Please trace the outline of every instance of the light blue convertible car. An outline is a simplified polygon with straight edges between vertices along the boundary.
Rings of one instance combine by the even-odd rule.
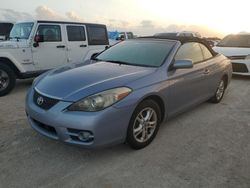
[[[230,81],[232,73],[232,67],[230,62],[225,56],[215,53],[203,40],[196,38],[184,38],[180,37],[170,38],[146,37],[122,42],[108,49],[94,57],[89,61],[84,63],[68,65],[58,69],[52,70],[42,75],[35,80],[27,95],[26,104],[26,111],[29,123],[36,131],[50,138],[63,141],[67,143],[80,145],[89,148],[108,146],[121,143],[126,143],[135,149],[140,149],[150,144],[155,137],[161,124],[170,118],[192,107],[208,100],[215,103],[220,102]]]

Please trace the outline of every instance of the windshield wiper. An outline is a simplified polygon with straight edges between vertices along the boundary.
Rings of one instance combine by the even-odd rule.
[[[122,65],[120,64],[127,65],[134,65],[132,64],[127,62],[115,60],[103,60],[106,62],[116,63]]]
[[[17,42],[22,38],[18,37],[8,37],[11,39],[16,39],[17,41]]]
[[[122,61],[116,60],[106,60],[95,58],[91,60],[99,61],[103,61],[106,62],[115,63],[121,65],[128,65],[133,66],[148,67],[158,67],[156,66],[151,65],[139,64],[135,64]]]

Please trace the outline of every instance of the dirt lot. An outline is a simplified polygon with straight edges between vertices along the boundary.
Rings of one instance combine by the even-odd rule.
[[[154,188],[159,187],[170,188],[188,187],[192,188],[201,187],[229,187],[233,188],[240,187],[250,188],[250,79],[242,77],[234,77],[225,97],[221,104],[216,105],[205,103],[171,120],[162,126],[154,142],[148,147],[139,151],[131,150],[127,145],[121,145],[106,149],[92,150],[87,150],[77,147],[71,146],[43,137],[31,129],[26,120],[24,109],[24,101],[26,92],[32,81],[28,80],[19,82],[13,92],[9,95],[0,99],[0,187],[101,187],[105,188],[128,187],[147,187]]]

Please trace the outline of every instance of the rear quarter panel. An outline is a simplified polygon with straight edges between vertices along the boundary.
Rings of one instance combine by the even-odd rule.
[[[218,70],[214,69],[211,70],[216,73],[217,72],[218,72],[219,78],[217,78],[217,85],[218,85],[220,81],[223,76],[227,76],[227,84],[229,84],[231,80],[232,76],[232,65],[231,60],[228,59],[228,58],[221,54],[218,54],[214,59],[215,62],[218,68]],[[215,90],[218,88],[213,89]]]

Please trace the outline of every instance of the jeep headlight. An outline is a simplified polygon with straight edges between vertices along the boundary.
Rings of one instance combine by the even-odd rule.
[[[87,97],[77,102],[72,104],[68,109],[70,111],[78,111],[93,112],[102,110],[110,106],[128,96],[129,94],[132,90],[130,88],[124,87],[120,87],[122,88],[117,88],[104,91]]]

